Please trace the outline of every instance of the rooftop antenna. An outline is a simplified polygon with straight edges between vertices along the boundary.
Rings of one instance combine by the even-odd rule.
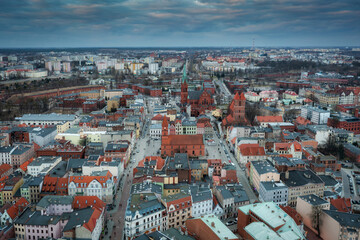
[[[253,40],[252,43],[252,50],[255,50],[255,38],[251,39]]]

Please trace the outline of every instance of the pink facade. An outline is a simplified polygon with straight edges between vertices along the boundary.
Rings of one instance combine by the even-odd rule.
[[[49,237],[54,238],[58,238],[62,237],[62,230],[66,224],[67,224],[68,220],[63,220],[65,221],[59,221],[54,225],[51,224],[47,225],[25,225],[25,229],[26,235],[25,239],[30,240],[32,240],[45,239]]]

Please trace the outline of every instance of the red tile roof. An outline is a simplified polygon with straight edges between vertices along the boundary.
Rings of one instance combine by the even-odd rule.
[[[339,198],[337,199],[330,199],[330,204],[338,210],[336,211],[345,212],[351,212],[352,210],[351,203],[351,199],[349,198]]]
[[[301,225],[303,221],[303,217],[294,209],[289,206],[280,206],[280,208],[284,211],[292,218],[293,218],[293,219],[297,225]]]
[[[276,151],[283,150],[289,150],[289,149],[291,145],[290,143],[275,143],[274,146],[275,144],[275,149]]]
[[[112,178],[112,173],[111,175],[110,171],[107,171],[107,174],[104,176],[70,176],[69,179],[69,185],[71,182],[78,183],[80,187],[80,183],[85,183],[85,188],[94,180],[98,181],[101,185],[102,187],[106,187],[106,181]]]
[[[256,116],[256,120],[259,122],[283,122],[283,117],[281,116]]]
[[[154,169],[159,170],[161,170],[165,164],[165,160],[159,156],[148,156],[146,157],[142,160],[139,162],[138,167],[144,167],[144,163],[147,162],[154,161],[155,159],[156,163],[156,168]]]
[[[302,125],[306,125],[311,124],[311,121],[300,116],[298,116],[295,121],[297,124]]]
[[[151,119],[153,121],[162,121],[164,118],[164,116],[160,114],[158,114]]]
[[[58,179],[57,177],[45,176],[43,182],[42,188],[41,191],[44,192],[55,192]]]
[[[242,144],[237,148],[239,148],[242,155],[245,156],[261,156],[265,155],[265,151],[264,147],[260,147],[259,144]]]
[[[167,145],[203,145],[203,136],[202,134],[198,134],[196,135],[173,135],[167,136],[165,139],[163,136],[162,140],[162,144]]]
[[[5,173],[11,169],[12,169],[12,166],[9,164],[1,164],[0,167],[0,175],[4,174]]]
[[[11,219],[14,220],[25,208],[29,203],[25,198],[21,197],[17,202],[8,209],[6,210]]]
[[[83,225],[83,226],[91,232],[93,232],[93,231],[96,226],[97,220],[100,218],[102,211],[99,210],[95,208],[93,208],[93,213],[90,218],[88,222]]]
[[[81,209],[89,207],[95,208],[101,211],[102,211],[105,209],[106,205],[103,201],[96,196],[74,196],[73,204],[72,205],[74,209]]]
[[[301,144],[296,141],[294,143],[293,141],[294,150],[297,152],[301,152],[302,151],[302,147]]]
[[[237,91],[234,97],[234,100],[246,100],[245,96],[243,92],[239,95],[239,94]]]
[[[30,159],[22,164],[21,164],[19,168],[25,172],[27,172],[27,166],[35,159],[33,158]]]
[[[222,160],[220,159],[208,159],[207,161],[209,166],[216,164],[216,165],[220,164],[221,165],[222,164]]]

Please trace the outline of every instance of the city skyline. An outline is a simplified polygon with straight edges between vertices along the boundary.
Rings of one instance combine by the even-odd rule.
[[[206,1],[193,0],[179,1],[130,0],[124,1],[71,1],[51,3],[45,0],[22,0],[15,3],[10,1],[3,2],[0,14],[0,22],[3,27],[0,31],[0,48],[36,48],[107,47],[251,47],[255,38],[255,46],[274,47],[308,47],[359,46],[360,28],[357,23],[360,19],[360,6],[359,2],[352,0],[337,2],[301,0],[303,1],[283,0],[270,1],[260,0],[248,1],[244,0]]]

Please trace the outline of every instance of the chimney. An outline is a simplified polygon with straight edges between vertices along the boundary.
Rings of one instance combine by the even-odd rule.
[[[355,108],[355,111],[354,116],[357,117],[359,116],[359,109],[357,108]]]
[[[211,222],[211,227],[215,228],[215,223],[213,222]]]
[[[286,171],[285,174],[285,179],[289,179],[289,171]]]

